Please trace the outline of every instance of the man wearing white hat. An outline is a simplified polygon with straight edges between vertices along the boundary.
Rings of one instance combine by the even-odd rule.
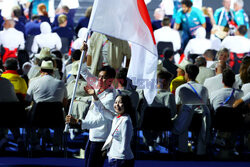
[[[30,83],[27,93],[26,100],[31,101],[33,100],[35,102],[62,102],[67,99],[67,93],[66,88],[63,82],[53,77],[52,75],[54,71],[54,68],[53,63],[50,59],[50,61],[46,61],[44,60],[41,65],[41,74],[37,79]],[[43,93],[47,92],[47,94],[46,95]]]
[[[185,76],[184,78],[185,73],[185,69],[186,65],[191,64],[191,62],[190,62],[185,59],[184,58],[180,64],[177,64],[177,68],[178,67],[176,71],[177,71],[177,77],[173,79],[170,85],[170,89],[171,93],[175,94],[175,91],[177,87],[185,83],[186,83]]]
[[[28,89],[26,97],[26,101],[28,102],[32,102],[32,101],[36,103],[41,102],[62,102],[64,107],[66,107],[67,103],[67,91],[63,81],[57,79],[52,76],[54,69],[53,61],[50,60],[48,61],[43,60],[41,66],[41,75],[31,82]],[[35,146],[35,148],[39,149],[39,139],[38,141],[36,137],[35,139],[32,139],[32,146]],[[58,146],[60,140],[53,140],[55,141],[54,146]],[[60,132],[56,132],[54,133],[58,133]]]
[[[45,47],[46,48],[42,48],[40,52],[41,53],[35,54],[34,60],[32,66],[27,75],[29,79],[29,80],[40,75],[40,68],[38,64],[39,64],[42,59],[46,57],[50,57],[50,49]]]

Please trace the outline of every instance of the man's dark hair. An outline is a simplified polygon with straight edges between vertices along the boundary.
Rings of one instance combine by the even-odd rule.
[[[191,0],[182,0],[181,3],[181,4],[185,5],[189,8],[190,8],[194,5],[193,4]]]
[[[172,48],[168,47],[166,47],[165,49],[164,47],[163,54],[165,58],[166,59],[170,59],[174,54],[174,50]]]
[[[203,55],[203,56],[211,59],[214,60],[215,56],[215,51],[211,49],[209,49],[205,51]]]
[[[41,69],[41,72],[45,72],[49,74],[50,75],[52,75],[54,71],[55,70],[47,69]]]
[[[195,63],[198,67],[205,66],[206,68],[206,63],[207,65],[206,60],[203,56],[199,56],[195,59]]]
[[[69,11],[70,10],[68,6],[64,5],[61,7],[67,14]]]
[[[124,68],[120,69],[119,73],[117,73],[116,78],[117,79],[118,79],[122,81],[123,82],[120,82],[121,85],[125,87],[126,87],[127,83],[127,72],[128,72],[127,68]]]
[[[196,78],[199,72],[199,69],[197,65],[193,64],[189,64],[185,67],[185,71],[188,75],[189,79],[192,79],[190,80],[195,81]]]
[[[171,23],[171,19],[168,17],[164,17],[162,21],[162,25],[165,26],[169,26]]]
[[[5,62],[4,67],[5,65],[6,70],[17,70],[18,68],[18,63],[17,59],[13,58],[8,58]]]
[[[223,69],[222,78],[223,76],[222,80],[225,86],[230,87],[232,87],[235,81],[235,75],[233,71],[230,69],[228,68],[224,70]]]
[[[56,58],[62,59],[63,56],[60,50],[58,50],[54,49],[56,50],[51,50],[51,54],[55,54],[53,55],[57,57]]]
[[[36,15],[33,15],[31,18],[31,20],[35,21],[36,20],[40,20],[40,16]]]
[[[242,25],[238,27],[238,32],[242,35],[244,36],[247,32],[248,31],[246,26],[244,25]]]
[[[158,78],[160,79],[164,79],[166,82],[170,82],[173,77],[173,76],[170,72],[166,71],[160,71],[158,74]]]
[[[15,7],[13,10],[13,13],[15,17],[20,18],[18,17],[22,16],[22,11],[19,7]]]
[[[74,50],[72,54],[72,59],[76,60],[74,61],[80,60],[81,55],[81,51],[78,49],[76,50]]]
[[[106,74],[108,78],[113,79],[115,78],[116,74],[116,73],[115,69],[109,66],[103,66],[99,71],[99,72],[104,71],[106,71]]]

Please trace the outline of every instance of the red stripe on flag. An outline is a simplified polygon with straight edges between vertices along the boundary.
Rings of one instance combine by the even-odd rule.
[[[139,12],[143,20],[149,29],[153,40],[154,44],[156,44],[155,38],[153,34],[153,30],[149,14],[146,6],[144,0],[137,0],[137,1]]]

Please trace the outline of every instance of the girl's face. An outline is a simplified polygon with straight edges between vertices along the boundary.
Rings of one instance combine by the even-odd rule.
[[[115,101],[114,106],[115,111],[120,115],[122,115],[124,112],[124,105],[122,101],[122,97],[120,96],[118,96]]]

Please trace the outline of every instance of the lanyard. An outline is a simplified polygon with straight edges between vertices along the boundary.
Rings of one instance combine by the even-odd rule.
[[[193,86],[189,83],[187,83],[192,89],[194,92],[198,97],[201,101],[203,104],[203,100],[202,99]]]
[[[223,103],[220,103],[221,106],[224,106],[230,99],[233,95],[235,91],[234,87],[233,90],[230,96],[227,97]]]

